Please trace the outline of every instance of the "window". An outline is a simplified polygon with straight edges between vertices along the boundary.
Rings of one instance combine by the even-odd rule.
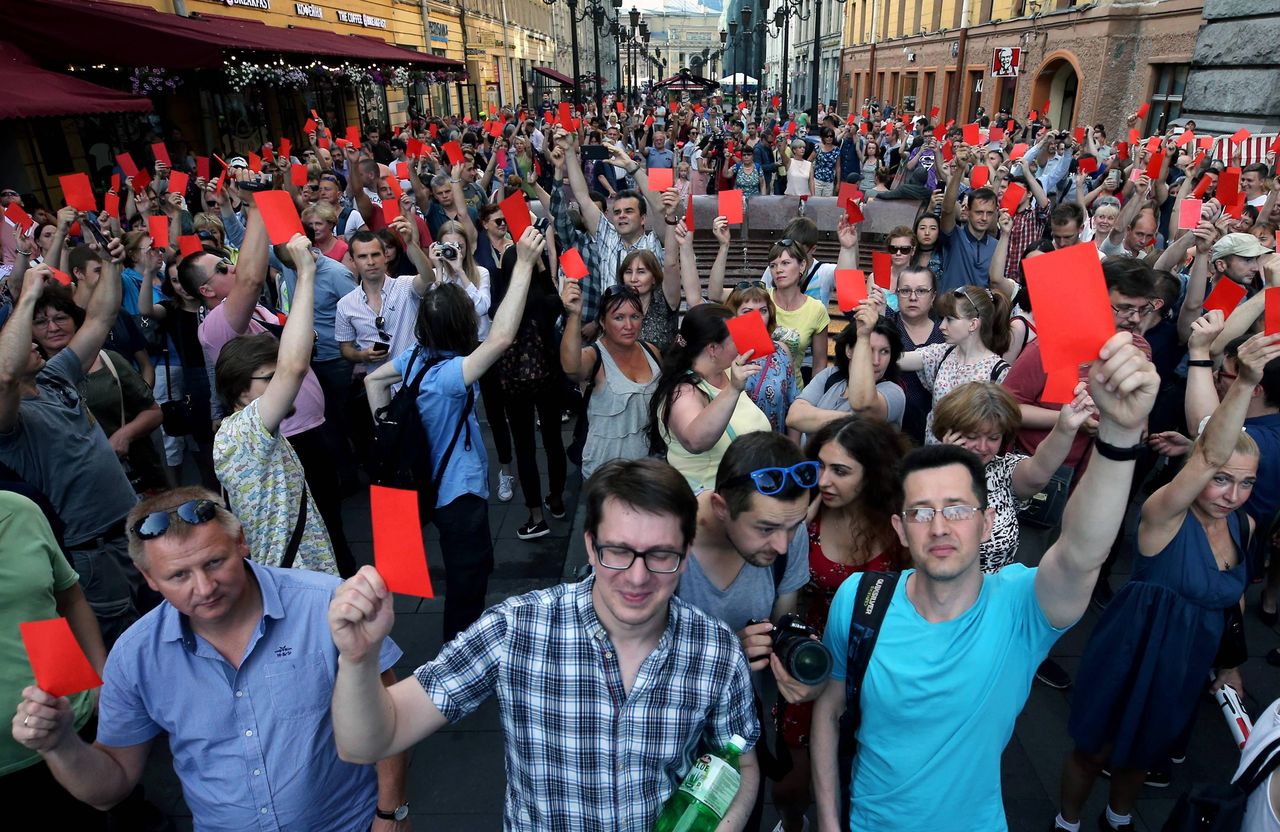
[[[1145,127],[1147,136],[1163,131],[1171,120],[1180,117],[1183,97],[1189,68],[1188,64],[1164,64],[1153,66],[1155,77],[1150,109]]]
[[[981,5],[979,23],[986,23],[991,22],[993,10],[993,0],[982,0]]]

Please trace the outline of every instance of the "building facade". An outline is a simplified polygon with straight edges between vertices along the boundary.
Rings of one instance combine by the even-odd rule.
[[[817,79],[817,102],[825,106],[840,105],[839,85],[842,61],[842,46],[847,8],[853,2],[842,3],[837,0],[801,0],[796,11],[790,18],[789,46],[790,50],[787,88],[789,104],[788,111],[804,111],[814,109],[814,55],[818,54]]]
[[[943,120],[972,121],[981,111],[991,115],[1003,108],[1022,119],[1031,111],[1046,112],[1056,127],[1102,122],[1112,136],[1122,133],[1126,117],[1146,101],[1151,103],[1146,130],[1153,131],[1178,114],[1194,49],[1203,4],[1194,0],[1098,0],[1083,6],[1067,0],[850,0],[844,6],[845,45],[840,59],[839,98],[842,113],[871,98],[907,110],[926,113],[937,107]]]

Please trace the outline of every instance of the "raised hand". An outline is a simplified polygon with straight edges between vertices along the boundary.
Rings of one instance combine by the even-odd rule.
[[[376,655],[382,642],[390,633],[394,620],[393,597],[382,578],[374,568],[366,565],[338,588],[330,604],[328,618],[331,634],[341,657],[356,662],[363,661],[371,652]]]
[[[755,350],[748,350],[747,352],[739,355],[730,367],[730,384],[736,391],[740,392],[744,390],[749,380],[762,369],[759,365],[750,362]]]
[[[55,697],[33,685],[23,689],[22,696],[11,722],[11,733],[15,741],[25,747],[38,752],[45,752],[53,750],[71,735],[74,715],[69,700],[65,697]]]
[[[1119,427],[1132,430],[1142,429],[1152,408],[1159,385],[1159,377],[1153,365],[1133,343],[1131,333],[1119,331],[1102,346],[1099,359],[1092,362],[1089,372],[1089,389],[1100,416],[1100,422],[1107,421]]]

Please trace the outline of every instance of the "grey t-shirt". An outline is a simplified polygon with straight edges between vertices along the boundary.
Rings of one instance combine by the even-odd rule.
[[[838,371],[833,365],[815,375],[802,391],[799,398],[821,409],[851,413],[853,412],[846,398],[847,380],[833,382],[828,390],[827,380]],[[890,381],[882,381],[876,384],[876,391],[884,396],[887,406],[887,421],[900,429],[905,406],[905,393],[899,385]]]
[[[86,377],[77,356],[69,347],[50,360],[37,376],[37,396],[21,400],[17,421],[11,433],[0,433],[0,460],[16,471],[26,483],[45,493],[66,525],[65,540],[69,546],[88,541],[125,517],[137,499],[120,463],[103,432],[81,400],[76,384]]]
[[[729,587],[723,591],[714,585],[701,569],[695,556],[691,554],[677,588],[677,597],[725,623],[735,632],[741,630],[750,619],[769,619],[777,597],[797,591],[805,585],[809,578],[808,555],[809,544],[807,527],[802,524],[795,534],[788,549],[786,569],[776,594],[772,568],[745,564]]]

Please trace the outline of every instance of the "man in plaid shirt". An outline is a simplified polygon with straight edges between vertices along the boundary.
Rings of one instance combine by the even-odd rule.
[[[746,738],[750,750],[759,736],[747,664],[738,640],[729,628],[673,596],[695,533],[698,504],[683,477],[664,461],[641,459],[606,463],[587,482],[585,532],[593,578],[519,596],[494,606],[406,681],[384,689],[377,675],[378,648],[393,627],[392,597],[378,573],[368,565],[339,589],[330,607],[330,625],[340,656],[332,708],[335,739],[344,760],[378,759],[405,749],[474,710],[496,692],[505,733],[508,785],[503,822],[505,830],[609,830],[647,832],[702,748],[722,749],[734,733]],[[742,784],[719,829],[742,830],[751,810],[759,779],[754,750],[741,755]]]

